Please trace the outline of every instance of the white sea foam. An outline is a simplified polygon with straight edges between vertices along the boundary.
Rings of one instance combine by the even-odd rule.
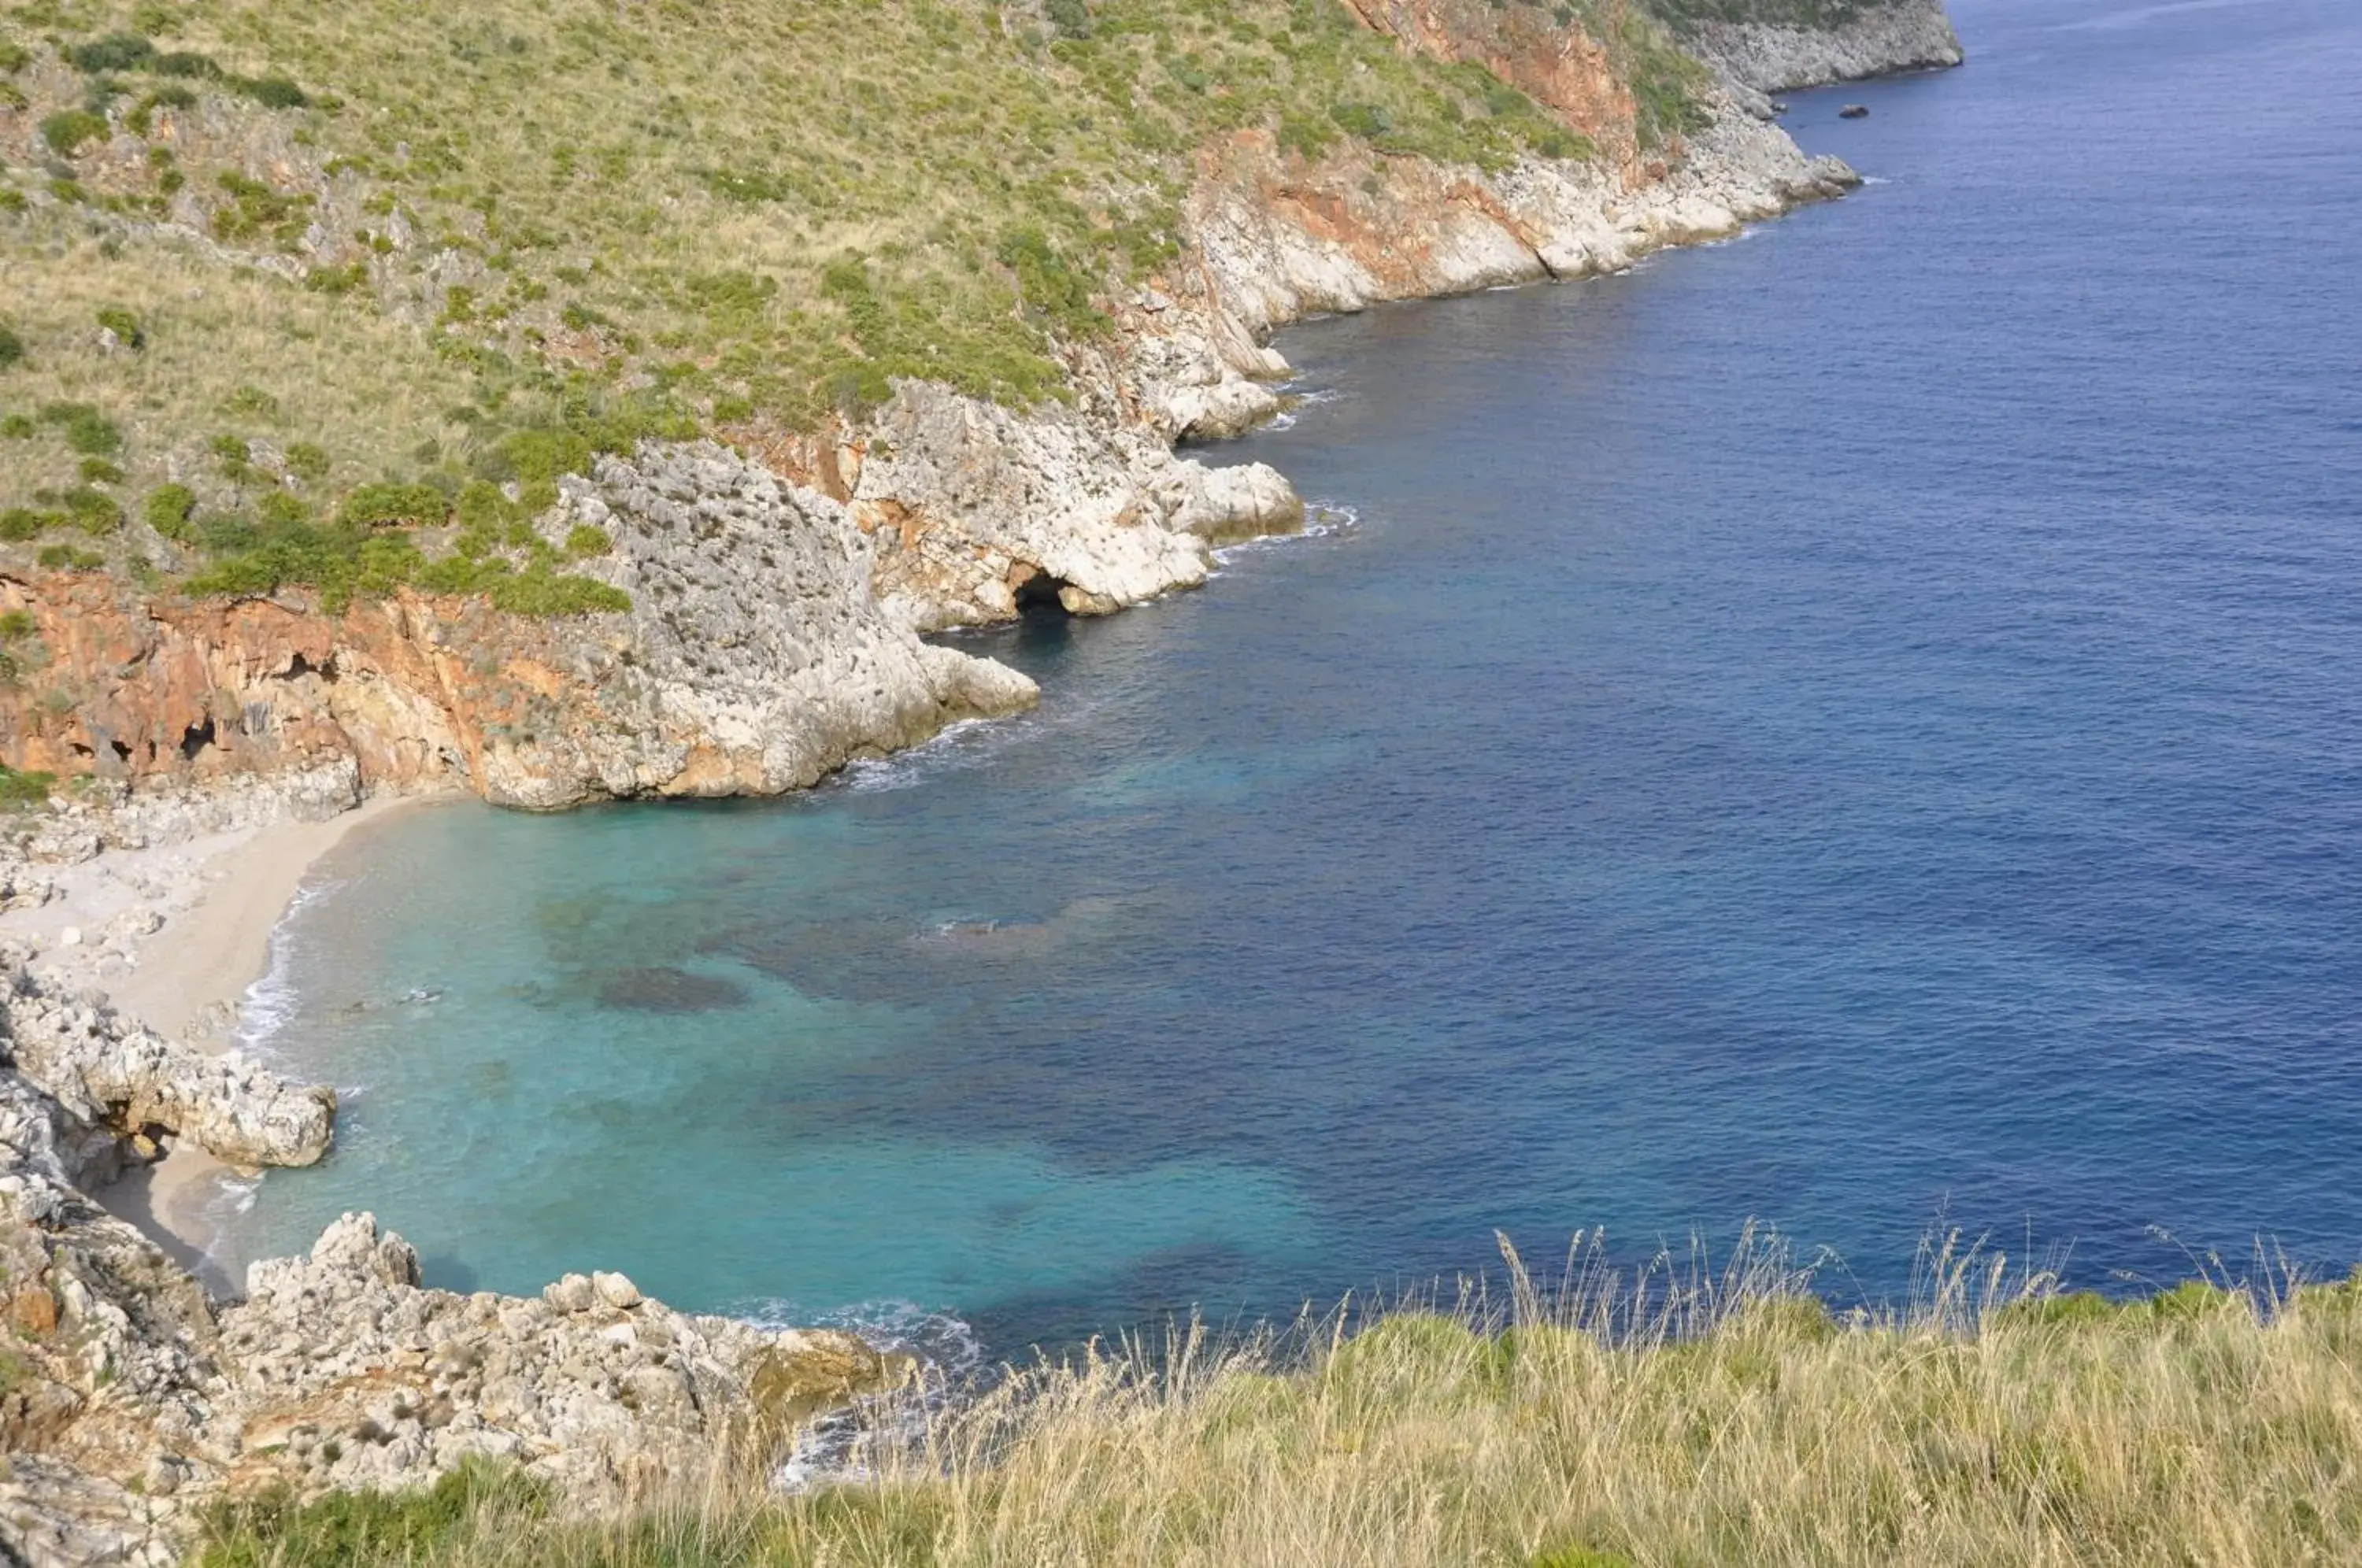
[[[1308,503],[1306,525],[1295,533],[1261,536],[1214,551],[1218,569],[1211,575],[1220,576],[1220,569],[1247,556],[1299,546],[1307,543],[1349,535],[1357,528],[1361,520],[1358,512],[1349,505],[1316,502]]]
[[[888,756],[858,759],[847,765],[839,777],[837,787],[853,792],[866,793],[908,788],[949,767],[965,766],[980,755],[983,742],[1023,720],[966,719],[954,723],[924,743]]]
[[[359,877],[339,880],[308,880],[300,886],[271,932],[269,942],[269,964],[265,974],[249,985],[239,999],[232,1036],[235,1044],[264,1059],[277,1059],[273,1042],[298,1012],[300,1003],[292,975],[296,947],[296,929],[301,916],[312,906],[364,879]]]
[[[877,1301],[830,1311],[811,1312],[780,1299],[759,1303],[741,1316],[764,1328],[827,1327],[855,1331],[879,1350],[911,1356],[922,1368],[918,1379],[899,1390],[860,1400],[806,1426],[773,1478],[782,1491],[802,1491],[820,1484],[869,1479],[878,1451],[912,1442],[922,1437],[931,1419],[955,1400],[973,1397],[985,1365],[983,1351],[971,1325],[958,1317],[900,1300]]]
[[[1280,392],[1288,399],[1289,406],[1261,426],[1265,431],[1279,432],[1294,428],[1304,408],[1341,401],[1344,395],[1341,390],[1334,388],[1317,388],[1299,392],[1284,386]]]

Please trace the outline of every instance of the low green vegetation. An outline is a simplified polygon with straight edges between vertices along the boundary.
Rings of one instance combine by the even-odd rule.
[[[254,1500],[216,1510],[201,1561],[214,1568],[311,1568],[316,1564],[679,1568],[1119,1563],[1265,1568],[1358,1564],[1600,1568],[1612,1564],[2290,1563],[2348,1561],[2362,1532],[2362,1286],[2251,1291],[2201,1282],[2124,1304],[2005,1279],[1997,1262],[1936,1258],[1928,1297],[1908,1310],[1836,1320],[1773,1251],[1711,1274],[1660,1270],[1623,1281],[1580,1254],[1573,1290],[1548,1297],[1516,1277],[1507,1302],[1397,1312],[1350,1331],[1339,1319],[1219,1348],[1196,1332],[1033,1368],[899,1435],[885,1418],[857,1458],[873,1478],[786,1496],[719,1455],[713,1474],[606,1519],[582,1517],[519,1473],[471,1469],[405,1497]]]
[[[46,772],[24,771],[0,765],[0,811],[17,811],[45,804],[57,782],[54,776]],[[5,1386],[0,1386],[0,1394],[6,1391]]]
[[[1178,255],[1180,207],[1202,149],[1256,134],[1303,158],[1424,158],[1499,171],[1520,156],[1587,159],[1601,150],[1479,63],[1434,61],[1365,28],[1341,0],[509,0],[423,10],[408,0],[292,7],[261,0],[19,0],[0,6],[0,63],[19,131],[0,138],[0,233],[13,270],[0,357],[0,507],[81,536],[39,547],[148,561],[197,593],[307,585],[337,596],[435,580],[535,605],[609,602],[520,546],[458,557],[415,496],[491,482],[528,509],[554,477],[639,434],[780,435],[882,402],[897,377],[923,377],[1017,405],[1068,397],[1068,355],[1109,329],[1113,304]],[[1645,10],[1618,0],[1496,7],[1504,26],[1591,36],[1634,84],[1639,145],[1662,150],[1697,123],[1703,79]],[[60,497],[78,483],[122,491],[132,523],[98,538]],[[631,431],[579,416],[590,405],[642,411]],[[413,497],[405,516],[369,514],[397,491]]]

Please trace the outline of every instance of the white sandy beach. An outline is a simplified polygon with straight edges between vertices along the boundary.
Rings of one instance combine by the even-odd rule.
[[[272,933],[315,864],[353,831],[416,802],[416,797],[381,797],[324,822],[278,822],[138,850],[108,849],[88,862],[55,868],[55,895],[40,907],[0,912],[0,937],[29,938],[39,948],[35,965],[105,993],[118,1011],[209,1053],[228,1048],[239,998],[269,970]],[[109,1210],[134,1223],[217,1292],[232,1284],[204,1257],[214,1234],[206,1211],[227,1168],[200,1150],[183,1145],[97,1195]],[[158,917],[156,930],[138,930]]]

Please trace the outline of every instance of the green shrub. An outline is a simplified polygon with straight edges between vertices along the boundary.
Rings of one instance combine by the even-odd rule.
[[[132,33],[116,33],[74,47],[68,51],[68,57],[76,67],[87,74],[139,69],[152,64],[157,53],[153,43],[146,37]]]
[[[331,460],[327,452],[316,444],[308,442],[296,442],[288,447],[285,455],[285,467],[290,473],[306,481],[316,482],[326,479],[331,470]]]
[[[244,483],[254,476],[250,445],[248,440],[233,434],[224,433],[214,437],[208,447],[215,459],[217,470],[233,483]]]
[[[217,177],[217,184],[230,200],[215,209],[211,224],[215,237],[229,243],[269,237],[283,246],[292,245],[302,236],[314,198],[304,193],[281,193],[270,185],[234,171],[225,171]]]
[[[84,456],[111,457],[121,449],[124,441],[120,430],[94,405],[72,402],[53,402],[43,405],[39,414],[41,421],[60,430],[72,449]]]
[[[28,439],[37,433],[39,427],[37,423],[31,416],[21,414],[10,414],[0,417],[0,437],[11,439]]]
[[[343,266],[314,267],[306,272],[303,285],[311,292],[333,294],[348,293],[365,287],[370,281],[367,262],[357,260]]]
[[[224,74],[219,66],[204,54],[190,51],[169,51],[157,55],[150,63],[150,69],[157,74],[187,79],[214,80],[221,78]]]
[[[204,1568],[262,1568],[269,1565],[379,1562],[432,1562],[464,1539],[474,1518],[497,1507],[502,1517],[522,1523],[546,1514],[555,1497],[547,1485],[510,1468],[471,1461],[447,1474],[428,1487],[402,1492],[338,1492],[300,1507],[292,1492],[281,1490],[241,1500],[218,1502],[204,1520],[199,1561]]]
[[[380,481],[360,485],[347,495],[340,509],[340,518],[348,526],[366,528],[415,525],[439,525],[448,517],[451,504],[440,491],[426,484]]]
[[[193,108],[197,101],[195,94],[188,88],[175,83],[167,83],[142,95],[127,116],[126,124],[134,133],[145,138],[153,130],[153,112],[160,107],[185,110]],[[150,149],[150,161],[168,165],[171,155],[169,148]]]
[[[1378,138],[1391,131],[1394,124],[1392,116],[1385,108],[1365,103],[1347,102],[1333,105],[1330,111],[1330,119],[1348,134],[1368,139]]]
[[[42,548],[37,557],[38,564],[44,569],[54,570],[94,570],[105,567],[105,558],[102,555],[66,545],[52,545]]]
[[[0,613],[0,644],[13,644],[21,642],[34,635],[38,629],[36,619],[27,610],[17,609]]]
[[[108,136],[109,127],[105,116],[85,109],[70,109],[55,112],[40,122],[40,135],[51,150],[62,157],[72,157],[86,143]]]
[[[134,313],[122,305],[106,305],[95,311],[95,319],[98,326],[115,335],[118,341],[134,349],[144,348],[147,340],[143,326]]]
[[[11,369],[22,361],[25,356],[25,346],[18,333],[4,322],[0,322],[0,371]]]
[[[0,540],[21,543],[36,537],[51,527],[62,525],[66,520],[63,513],[40,511],[23,506],[15,506],[0,512]]]
[[[576,558],[584,558],[608,554],[613,548],[613,539],[606,531],[593,524],[578,524],[570,529],[566,539],[565,549],[568,556]]]
[[[13,75],[22,71],[31,61],[30,51],[22,46],[12,42],[0,42],[0,74]]]
[[[143,503],[142,513],[147,525],[162,536],[179,542],[191,542],[193,538],[191,522],[196,501],[195,493],[187,486],[178,483],[166,483],[149,493]]]
[[[1027,226],[1005,233],[997,250],[998,259],[1016,275],[1022,300],[1065,335],[1080,337],[1095,337],[1108,329],[1111,322],[1093,303],[1091,281],[1049,241],[1042,228]]]
[[[286,77],[275,75],[262,78],[227,77],[224,82],[231,90],[251,98],[268,108],[278,109],[306,107],[312,101],[299,85]]]
[[[1059,36],[1070,39],[1085,39],[1091,36],[1091,19],[1085,0],[1046,0],[1044,14]]]
[[[85,482],[111,484],[122,482],[126,477],[125,471],[118,466],[105,458],[94,457],[83,458],[79,467],[80,475]]]
[[[56,782],[55,775],[46,772],[24,771],[0,765],[0,806],[19,809],[45,804]]]

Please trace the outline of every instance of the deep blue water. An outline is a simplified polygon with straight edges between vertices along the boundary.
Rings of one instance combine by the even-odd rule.
[[[601,810],[556,819],[434,808],[356,837],[287,929],[283,968],[249,1015],[292,1065],[357,1090],[326,1167],[270,1176],[226,1243],[238,1253],[297,1246],[340,1208],[367,1206],[420,1242],[437,1282],[529,1291],[563,1268],[616,1266],[680,1305],[802,1315],[898,1302],[968,1320],[999,1352],[1200,1306],[1220,1318],[1485,1266],[1499,1227],[1546,1256],[1589,1225],[1631,1253],[1759,1217],[1843,1256],[1832,1290],[1899,1293],[1921,1233],[1941,1221],[2065,1256],[2081,1284],[2178,1278],[2189,1246],[2245,1257],[2259,1234],[2323,1267],[2362,1255],[2362,20],[2343,0],[1958,0],[1969,69],[1793,99],[1797,135],[1873,176],[1859,196],[1610,279],[1378,311],[1286,334],[1310,400],[1292,425],[1207,455],[1272,461],[1352,525],[1237,554],[1208,590],[1097,623],[1037,622],[969,641],[1040,678],[1044,708],[784,802]]]

